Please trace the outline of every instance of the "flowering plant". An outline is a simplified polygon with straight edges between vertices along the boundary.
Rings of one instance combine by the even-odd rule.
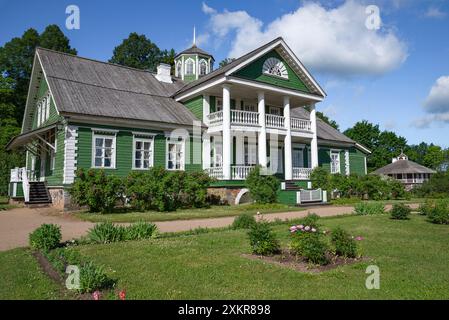
[[[302,225],[295,225],[291,227],[290,226],[290,231],[293,235],[294,233],[309,232],[313,233],[317,232],[317,229],[313,227],[306,225],[308,226],[305,226],[301,224]]]

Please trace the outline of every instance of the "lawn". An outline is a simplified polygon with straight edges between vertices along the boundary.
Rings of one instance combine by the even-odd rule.
[[[9,203],[9,199],[8,197],[0,196],[0,212],[6,210],[14,208],[18,207],[15,205],[10,205]]]
[[[236,216],[245,213],[250,213],[255,214],[256,212],[265,213],[271,213],[293,211],[300,211],[305,209],[279,204],[255,205],[257,204],[242,204],[244,205],[232,206],[211,206],[210,208],[192,209],[182,209],[172,212],[159,212],[155,211],[137,212],[121,212],[106,214],[100,214],[85,212],[81,212],[74,214],[80,219],[93,222],[103,222],[107,221],[114,222],[161,221],[183,220],[220,217],[229,216]]]
[[[364,255],[372,260],[345,266],[318,274],[302,273],[265,262],[246,259],[242,254],[249,253],[250,249],[245,231],[231,230],[204,234],[104,245],[92,245],[80,246],[80,251],[85,255],[89,256],[97,263],[103,264],[111,275],[118,279],[118,287],[126,290],[128,298],[133,299],[431,299],[449,299],[449,273],[447,269],[449,258],[449,226],[435,225],[425,221],[424,217],[413,215],[410,221],[398,221],[389,219],[388,215],[377,216],[347,216],[322,219],[321,222],[325,228],[342,226],[356,236],[361,236],[365,239],[359,243]],[[380,269],[380,290],[369,290],[365,288],[366,266],[376,264]],[[288,224],[274,226],[285,247],[288,243]]]

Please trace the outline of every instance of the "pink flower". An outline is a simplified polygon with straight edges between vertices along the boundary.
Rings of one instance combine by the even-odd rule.
[[[317,230],[314,228],[311,229],[312,232],[316,232]]]
[[[101,295],[100,291],[97,291],[93,292],[92,296],[93,300],[100,300],[101,296]]]
[[[125,300],[126,296],[126,294],[125,290],[121,290],[119,293],[119,296],[120,300]]]
[[[306,226],[304,229],[304,230],[309,231],[311,229],[310,226]]]
[[[362,241],[364,238],[362,236],[358,236],[354,239],[357,241]]]
[[[304,229],[304,226],[302,225],[296,226],[300,229]]]

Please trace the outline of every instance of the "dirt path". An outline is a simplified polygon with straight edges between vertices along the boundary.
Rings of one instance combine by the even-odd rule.
[[[85,235],[88,229],[94,226],[94,223],[82,221],[68,214],[61,213],[57,210],[49,208],[29,209],[31,208],[19,208],[6,211],[0,213],[0,251],[3,251],[18,247],[28,246],[28,234],[44,223],[53,223],[61,226],[63,241],[79,237]],[[171,232],[186,231],[200,227],[205,228],[213,228],[224,227],[232,224],[235,217],[222,217],[216,218],[155,222],[161,232]],[[263,214],[264,218],[270,221],[277,219],[284,220],[303,217],[312,212],[317,214],[322,217],[348,214],[353,211],[353,206],[327,206],[323,207],[313,207],[303,211],[281,213]],[[419,206],[412,204],[411,208],[416,208]],[[391,205],[387,205],[387,210],[391,209]]]

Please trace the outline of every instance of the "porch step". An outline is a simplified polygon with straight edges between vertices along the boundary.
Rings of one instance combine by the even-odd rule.
[[[304,189],[297,185],[295,181],[290,181],[286,180],[285,183],[285,190],[294,191],[298,191],[302,189]]]
[[[52,203],[50,195],[48,192],[45,182],[30,182],[29,185],[30,188],[29,193],[29,201],[25,204],[30,205],[43,205]]]

